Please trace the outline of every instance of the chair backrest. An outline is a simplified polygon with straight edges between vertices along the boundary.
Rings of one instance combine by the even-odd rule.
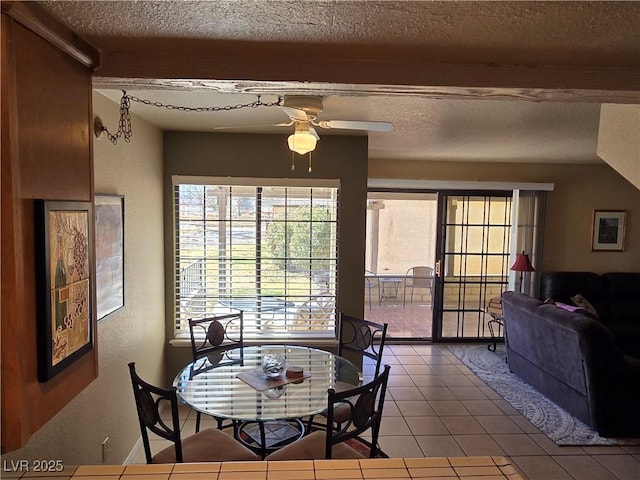
[[[365,270],[365,279],[366,287],[369,288],[373,288],[377,286],[379,282],[377,277],[375,273],[371,271],[367,270]]]
[[[195,361],[203,357],[209,357],[212,363],[219,365],[223,359],[225,354],[228,350],[243,347],[243,311],[239,311],[234,313],[204,318],[195,318],[189,319],[189,325],[193,360]]]
[[[390,367],[385,364],[383,372],[375,377],[373,381],[360,387],[340,392],[336,392],[333,388],[328,390],[328,405],[326,413],[327,423],[326,445],[325,458],[330,459],[332,454],[332,445],[354,438],[368,446],[370,450],[369,457],[375,457],[378,452],[377,445]],[[349,405],[350,413],[348,420],[342,423],[339,430],[335,430],[334,421],[334,407]],[[361,435],[371,428],[371,441],[364,440]]]
[[[181,463],[183,460],[177,397],[176,388],[165,389],[151,385],[140,378],[135,371],[135,361],[128,364],[131,378],[146,459],[147,463],[152,462],[148,431],[174,443],[176,462]],[[167,401],[171,409],[171,421],[165,423],[160,415],[160,405]]]
[[[311,297],[300,306],[296,311],[296,315],[293,328],[297,330],[324,330],[335,315],[335,297],[329,293],[325,292]]]
[[[378,376],[385,343],[388,324],[386,323],[380,324],[355,317],[347,315],[341,312],[339,315],[338,355],[342,356],[344,350],[349,351],[358,352],[367,357],[375,361],[375,372],[374,376]]]
[[[424,266],[415,266],[408,269],[406,276],[411,279],[410,285],[414,287],[422,287],[429,288],[433,285],[434,270],[432,267]]]

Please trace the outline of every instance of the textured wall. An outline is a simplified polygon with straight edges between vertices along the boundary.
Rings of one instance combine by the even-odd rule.
[[[125,195],[125,307],[98,321],[97,335],[99,343],[99,376],[48,423],[33,435],[25,447],[3,456],[1,460],[22,459],[61,459],[65,465],[102,464],[101,443],[106,437],[110,438],[110,447],[105,463],[114,464],[122,463],[139,437],[139,431],[127,365],[128,361],[136,361],[140,374],[151,382],[161,383],[164,375],[164,281],[162,229],[162,136],[161,131],[134,117],[134,134],[130,144],[120,141],[116,147],[107,140],[94,141],[95,189],[97,193],[116,193]],[[117,127],[118,105],[98,94],[94,94],[94,113],[100,116],[108,127]]]

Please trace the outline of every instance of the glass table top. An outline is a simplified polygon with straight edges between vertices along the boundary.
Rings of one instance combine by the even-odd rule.
[[[176,388],[179,400],[194,410],[213,416],[243,421],[260,421],[279,420],[299,418],[319,413],[327,408],[327,390],[331,388],[340,391],[356,387],[362,384],[362,373],[354,364],[347,360],[329,352],[308,347],[280,345],[267,345],[263,346],[246,346],[242,348],[230,350],[224,355],[204,357],[187,365],[176,377],[173,384]],[[309,377],[298,383],[289,383],[283,386],[261,391],[257,390],[236,376],[240,373],[260,369],[262,357],[268,353],[279,353],[284,355],[288,366],[300,366]]]

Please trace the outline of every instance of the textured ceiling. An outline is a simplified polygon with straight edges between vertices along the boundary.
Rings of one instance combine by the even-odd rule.
[[[322,46],[337,52],[342,48],[391,56],[400,51],[433,63],[444,62],[499,64],[583,66],[640,66],[639,2],[533,2],[329,1],[219,0],[206,2],[164,1],[38,2],[54,16],[104,52],[133,47],[138,42],[155,39],[165,44],[175,39],[190,39],[208,42],[245,42],[259,44],[286,44]],[[600,162],[596,153],[600,104],[585,103],[444,99],[412,95],[370,95],[352,87],[351,95],[340,95],[330,90],[322,93],[322,84],[306,84],[300,86],[324,94],[323,119],[391,121],[396,126],[392,133],[369,133],[371,158],[402,159],[591,162]],[[283,122],[288,118],[276,107],[207,114],[183,113],[133,103],[132,111],[165,129],[210,131],[213,127]],[[256,99],[254,95],[228,95],[205,90],[192,91],[142,90],[128,87],[127,92],[153,101],[190,106],[232,105]],[[290,130],[255,128],[222,131],[282,132],[284,137]],[[118,90],[104,90],[104,94],[118,101],[121,94]],[[319,131],[320,135],[341,133]]]
[[[420,49],[422,54],[454,61],[473,55],[480,55],[495,62],[567,64],[593,63],[618,64],[640,64],[640,39],[637,2],[549,2],[373,1],[317,0],[311,1],[245,0],[181,1],[65,1],[40,2],[82,36],[100,45],[115,37],[132,37],[183,38],[236,41],[309,43],[343,45],[366,44]]]

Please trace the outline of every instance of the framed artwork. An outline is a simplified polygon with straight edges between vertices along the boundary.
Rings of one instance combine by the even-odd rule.
[[[46,382],[66,368],[84,354],[93,348],[93,302],[91,277],[93,268],[91,231],[92,217],[92,203],[77,201],[56,201],[36,200],[34,205],[35,225],[38,332],[38,376],[40,382]]]
[[[626,220],[626,211],[622,210],[595,210],[593,215],[592,234],[592,251],[624,251],[625,224]]]
[[[120,195],[97,194],[94,203],[96,250],[96,285],[97,307],[97,319],[100,320],[124,306],[124,197]]]

